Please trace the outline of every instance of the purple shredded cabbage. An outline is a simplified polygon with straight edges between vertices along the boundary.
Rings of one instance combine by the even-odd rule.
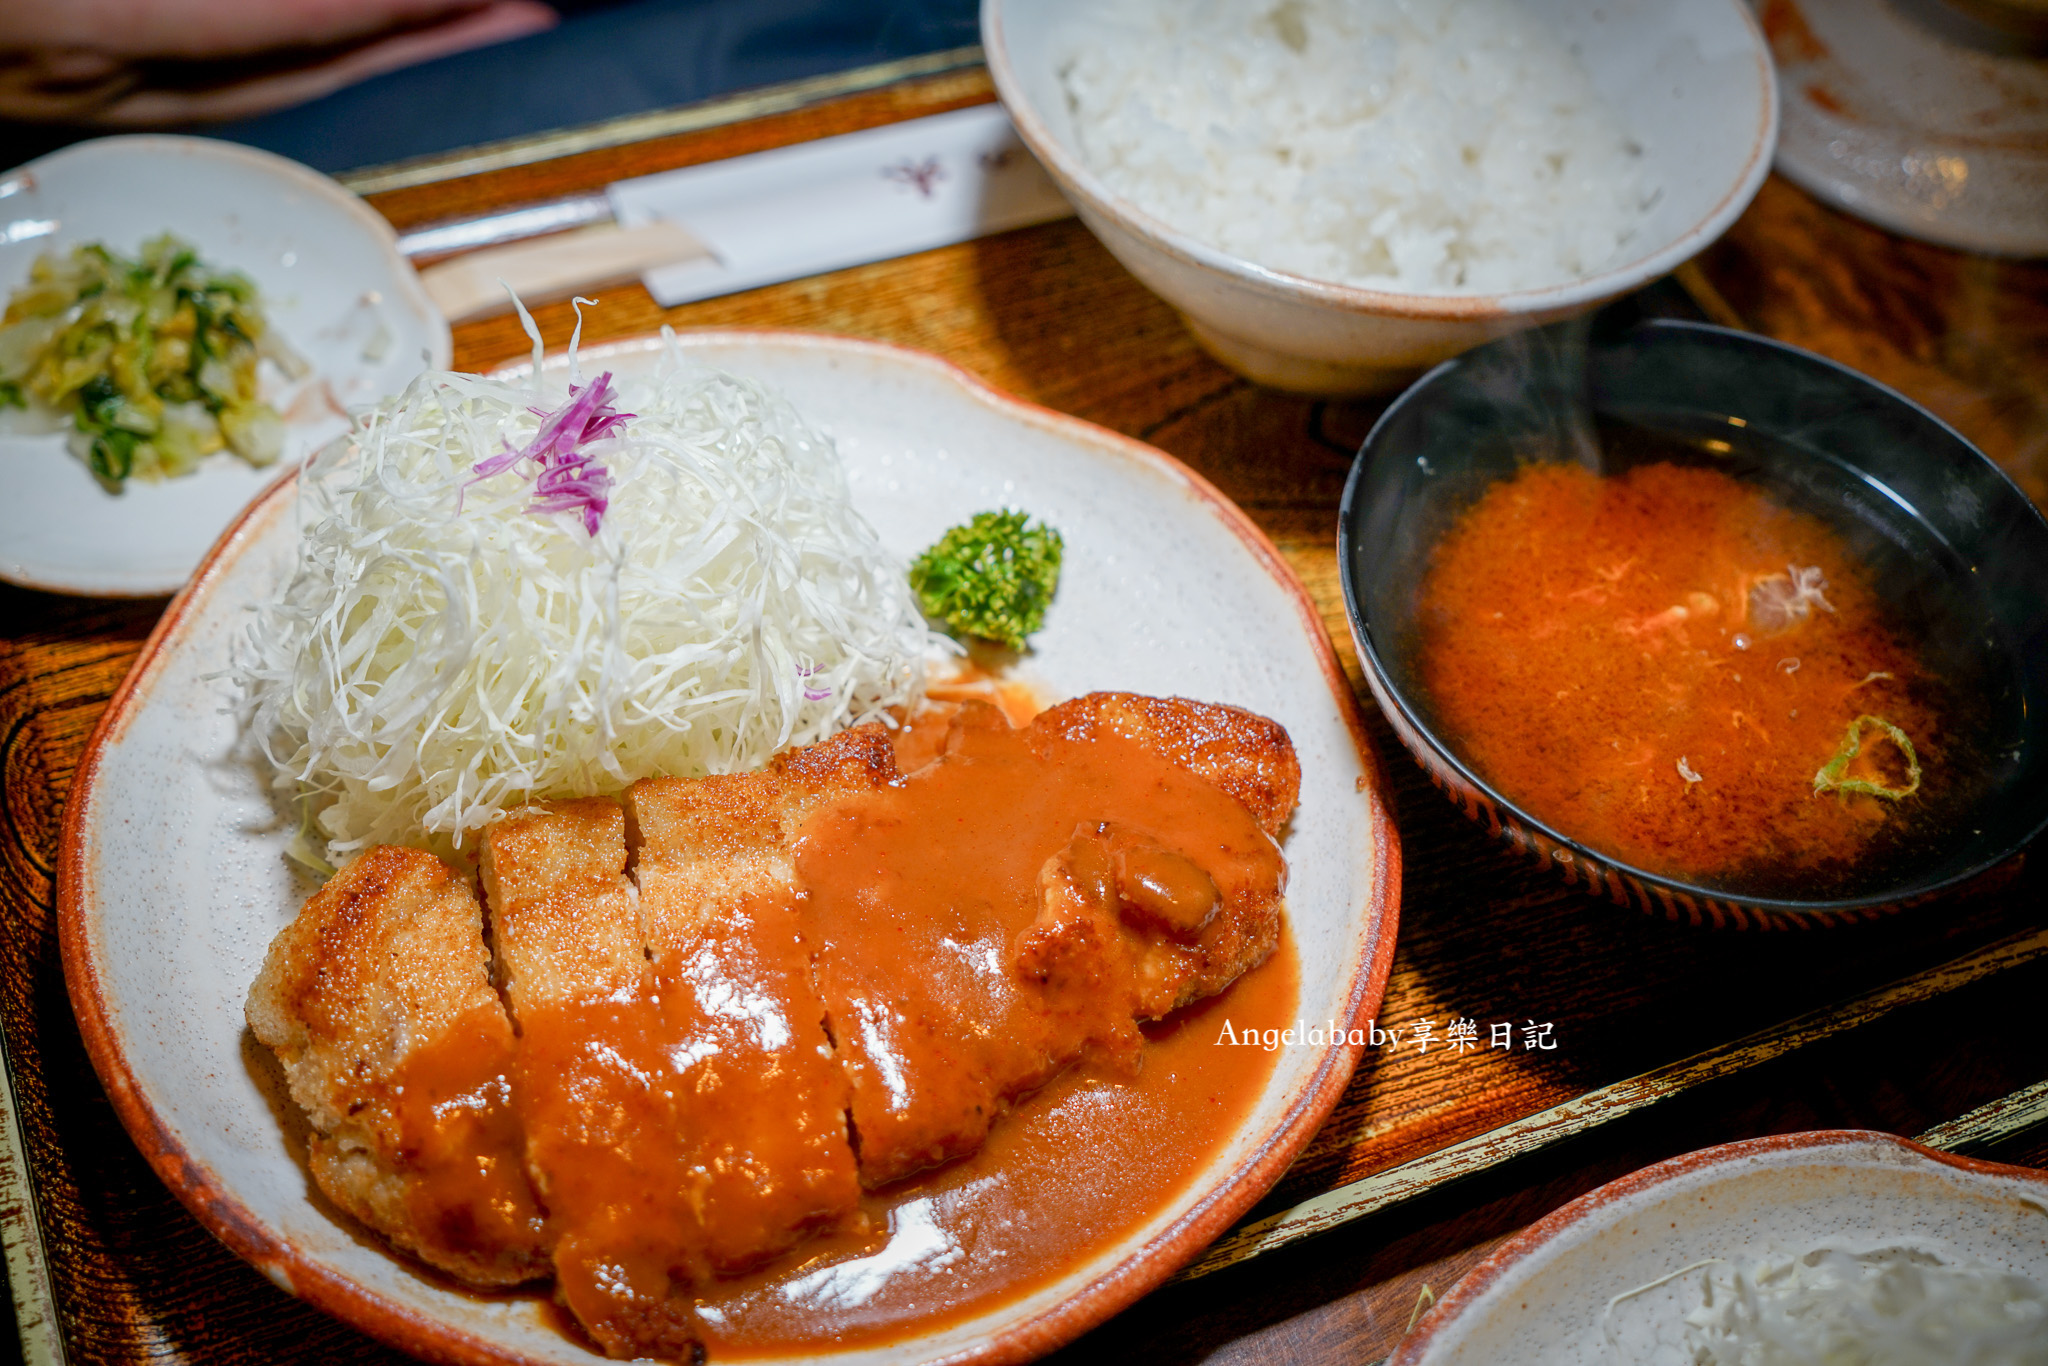
[[[532,515],[580,511],[587,533],[596,536],[606,509],[612,481],[608,471],[580,447],[613,435],[636,414],[619,412],[612,408],[611,372],[602,373],[592,384],[570,387],[570,400],[554,414],[533,410],[542,420],[534,439],[521,449],[510,448],[475,464],[471,484],[512,468],[523,460],[532,459],[541,466],[535,480],[535,497],[525,510]]]

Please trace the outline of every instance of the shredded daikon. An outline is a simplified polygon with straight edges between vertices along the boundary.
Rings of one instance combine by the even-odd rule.
[[[618,382],[618,406],[634,416],[587,447],[610,474],[609,505],[594,535],[577,508],[535,513],[532,473],[504,466],[479,480],[476,465],[533,441],[540,418],[565,402],[562,381],[512,384],[463,373],[428,372],[312,461],[301,476],[302,532],[288,588],[258,613],[236,661],[251,733],[287,794],[303,800],[329,861],[376,843],[425,843],[443,853],[458,850],[498,813],[536,799],[617,791],[640,777],[748,771],[787,746],[806,744],[916,701],[930,653],[947,648],[925,626],[900,564],[853,507],[835,449],[782,398],[756,383],[698,368],[671,345],[656,374]]]
[[[2029,1278],[1968,1261],[1946,1259],[1930,1248],[1891,1246],[1861,1250],[1823,1245],[1800,1255],[1768,1256],[1737,1268],[1721,1262],[1701,1277],[1702,1302],[1685,1317],[1685,1344],[1697,1366],[2048,1366],[2048,1292]]]

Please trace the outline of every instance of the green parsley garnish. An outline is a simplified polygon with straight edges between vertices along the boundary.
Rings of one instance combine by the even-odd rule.
[[[951,529],[912,563],[908,577],[926,615],[957,634],[986,638],[1020,650],[1029,635],[1040,629],[1059,580],[1063,546],[1060,534],[1043,524],[1031,525],[1025,513],[1013,510],[977,513],[970,522]]]
[[[1815,795],[1827,791],[1860,793],[1897,801],[1916,793],[1921,781],[1921,770],[1914,747],[1903,730],[1881,717],[1866,714],[1858,717],[1849,726],[1841,746],[1833,758],[1816,773],[1814,781]],[[1878,740],[1890,739],[1904,757],[1906,781],[1902,786],[1891,786],[1878,776],[1850,775],[1849,768],[1864,748],[1866,731],[1876,731]]]

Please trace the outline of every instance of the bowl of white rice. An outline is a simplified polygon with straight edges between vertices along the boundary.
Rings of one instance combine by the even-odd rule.
[[[1338,396],[1387,391],[1434,363],[1490,338],[1585,311],[1665,274],[1715,240],[1745,209],[1769,170],[1778,130],[1778,96],[1765,37],[1741,0],[1104,0],[983,0],[981,25],[991,73],[1019,132],[1110,252],[1178,310],[1210,353],[1255,381],[1296,392]]]

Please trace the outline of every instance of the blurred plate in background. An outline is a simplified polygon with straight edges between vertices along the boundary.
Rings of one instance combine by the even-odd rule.
[[[1776,165],[1787,177],[1832,205],[1895,232],[1966,250],[2018,256],[2048,255],[2048,59],[2017,38],[1979,23],[1937,0],[1764,0],[1760,7],[1780,74],[1784,112]]]
[[[1422,1319],[1389,1366],[1467,1366],[1513,1360],[1528,1366],[1602,1366],[1618,1360],[1650,1366],[1683,1366],[1695,1359],[1676,1341],[1700,1298],[1699,1277],[1671,1274],[1716,1263],[1741,1265],[1755,1258],[1796,1256],[1818,1246],[1907,1247],[2048,1282],[2048,1178],[2038,1171],[1957,1158],[1879,1132],[1820,1131],[1760,1138],[1685,1154],[1616,1180],[1579,1198],[1504,1243]]]

